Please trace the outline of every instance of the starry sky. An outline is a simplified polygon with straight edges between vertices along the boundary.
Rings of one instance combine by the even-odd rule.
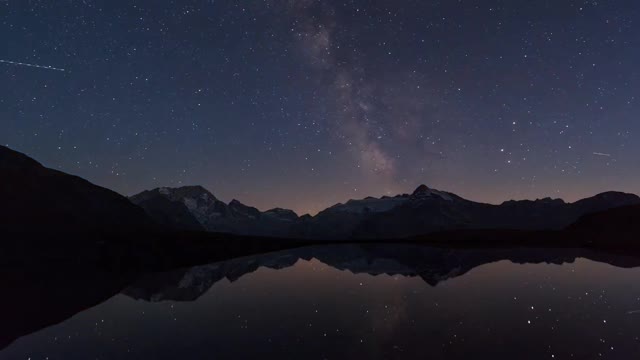
[[[0,122],[0,143],[34,157],[47,166],[77,175],[126,195],[161,186],[203,185],[225,202],[234,198],[263,210],[279,206],[310,214],[348,199],[410,192],[421,183],[474,200],[496,203],[509,199],[560,197],[570,201],[610,189],[640,193],[640,125],[637,96],[640,89],[640,3],[636,1],[504,0],[368,0],[332,1],[306,0],[180,0],[159,2],[151,0],[1,0],[0,7]]]

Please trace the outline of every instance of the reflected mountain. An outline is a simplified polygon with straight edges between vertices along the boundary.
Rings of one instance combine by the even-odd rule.
[[[152,237],[121,236],[115,239],[105,235],[82,234],[70,235],[52,233],[48,236],[0,236],[0,283],[6,290],[0,298],[0,314],[3,320],[0,326],[0,350],[4,349],[18,338],[66,320],[74,315],[104,302],[142,278],[149,279],[148,272],[157,272],[159,280],[166,274],[160,272],[212,262],[224,264],[229,259],[283,249],[295,246],[295,243],[277,242],[266,242],[262,239],[237,238],[230,236],[213,237],[204,233],[167,235],[159,234]],[[232,273],[226,270],[226,277]]]
[[[167,272],[144,274],[137,282],[123,290],[123,294],[139,300],[152,301],[194,301],[204,294],[216,283],[222,280],[235,281],[262,268],[275,269],[283,269],[293,266],[300,260],[308,261],[315,259],[338,270],[359,274],[419,277],[430,286],[436,286],[440,283],[463,275],[475,268],[487,264],[505,260],[520,264],[537,264],[541,263],[554,264],[572,263],[581,258],[625,268],[640,267],[640,256],[609,253],[581,248],[572,249],[560,248],[517,248],[461,249],[438,248],[414,245],[363,244],[313,246],[236,259]]]
[[[167,300],[178,301],[195,301],[217,282],[226,279],[230,281],[234,281],[263,267],[274,269],[281,269],[293,266],[300,258],[295,249],[289,251],[236,259],[172,271],[156,273],[148,273],[141,276],[136,283],[125,289],[122,293],[136,299],[154,302]]]
[[[504,260],[520,264],[532,264],[543,263],[556,264],[571,263],[581,258],[625,268],[640,267],[640,256],[591,250],[583,248],[524,248],[456,249],[407,244],[335,244],[291,249],[241,257],[235,252],[227,259],[208,264],[166,271],[145,272],[131,270],[119,270],[111,265],[89,265],[85,263],[45,266],[47,265],[5,268],[0,277],[1,282],[11,292],[5,292],[0,300],[3,321],[0,327],[0,350],[5,348],[18,338],[66,320],[78,313],[93,307],[120,293],[138,300],[151,302],[172,301],[195,301],[221,280],[235,281],[262,268],[283,269],[291,267],[301,260],[308,261],[315,259],[333,268],[358,274],[418,277],[431,287],[448,280],[462,276],[471,270],[482,265]]]

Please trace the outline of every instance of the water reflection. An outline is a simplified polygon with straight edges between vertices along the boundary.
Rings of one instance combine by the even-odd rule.
[[[346,245],[305,248],[236,259],[164,273],[105,277],[103,273],[86,273],[80,276],[43,281],[32,280],[22,288],[40,289],[21,294],[7,294],[15,300],[2,306],[11,321],[0,326],[6,348],[0,354],[1,359],[110,359],[295,358],[394,358],[466,359],[470,357],[508,359],[586,359],[597,358],[628,359],[640,354],[640,288],[637,284],[640,258],[625,255],[605,254],[582,249],[491,249],[485,250],[439,249],[416,246]],[[47,321],[18,321],[46,317]],[[57,319],[63,323],[48,327]]]

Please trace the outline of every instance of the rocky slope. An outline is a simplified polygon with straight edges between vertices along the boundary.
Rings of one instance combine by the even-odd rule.
[[[278,208],[263,212],[253,207],[245,205],[234,199],[228,205],[217,199],[212,193],[200,186],[189,186],[177,188],[160,188],[140,193],[129,198],[132,202],[144,208],[154,220],[167,227],[182,230],[204,229],[208,231],[248,235],[270,236],[275,237],[289,235],[291,224],[299,218],[293,211]],[[179,218],[171,214],[179,214]]]

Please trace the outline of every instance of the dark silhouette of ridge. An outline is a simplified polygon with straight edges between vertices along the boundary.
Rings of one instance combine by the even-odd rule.
[[[233,282],[264,267],[277,270],[293,267],[300,260],[308,261],[315,259],[335,269],[358,274],[418,277],[430,286],[435,286],[450,279],[462,276],[477,267],[487,264],[505,260],[520,264],[550,263],[554,264],[573,263],[578,257],[625,268],[640,267],[640,255],[620,254],[581,248],[524,248],[460,249],[441,248],[408,244],[344,244],[313,246],[233,259],[199,266],[160,273],[153,273],[142,276],[122,292],[135,299],[155,302],[168,300],[177,301],[194,301],[204,294],[217,282],[226,279]]]
[[[540,235],[537,231],[554,231],[548,238],[576,243],[577,236],[601,243],[605,232],[615,232],[626,236],[625,244],[630,244],[629,239],[638,233],[635,210],[640,204],[640,196],[618,192],[607,192],[572,203],[550,198],[531,201],[508,201],[498,205],[483,204],[464,199],[454,194],[437,190],[421,184],[413,193],[381,198],[369,197],[335,205],[314,216],[299,216],[290,210],[277,208],[264,212],[235,200],[227,205],[201,186],[189,186],[178,188],[161,188],[143,192],[128,199],[112,191],[92,184],[78,177],[47,168],[25,155],[0,146],[0,195],[4,201],[0,209],[0,231],[19,232],[41,232],[144,233],[150,234],[168,230],[182,232],[199,232],[204,231],[241,235],[321,241],[415,239],[420,236],[424,241],[466,241],[480,237],[487,239],[503,238],[507,241],[529,240]],[[571,229],[560,237],[557,232],[566,228]],[[600,234],[600,239],[594,239],[595,234]],[[630,206],[619,211],[615,208]]]
[[[574,234],[574,236],[585,236],[590,238],[599,239],[604,237],[608,237],[612,243],[620,242],[629,243],[634,241],[640,243],[640,205],[631,205],[588,214],[582,217],[568,228],[568,232]]]
[[[87,231],[117,232],[145,231],[154,228],[154,223],[142,209],[132,204],[124,197],[112,191],[95,185],[83,179],[55,170],[46,168],[36,161],[22,154],[0,145],[0,197],[2,201],[0,208],[0,231],[46,232],[57,231],[70,231],[74,232]]]

